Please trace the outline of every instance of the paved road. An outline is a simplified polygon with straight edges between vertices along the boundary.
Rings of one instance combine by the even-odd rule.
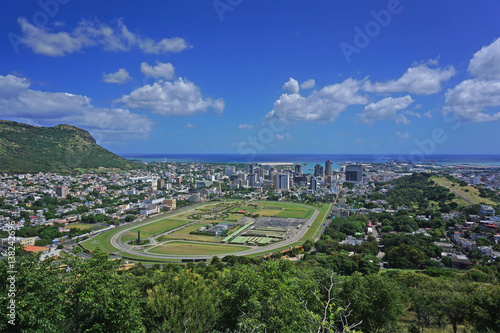
[[[121,235],[125,233],[131,229],[136,227],[136,225],[124,229],[112,236],[110,240],[112,246],[123,252],[134,255],[155,259],[210,259],[215,255],[166,255],[146,253],[132,250],[121,244],[117,241]],[[291,238],[266,246],[261,247],[255,246],[248,250],[237,252],[217,255],[218,257],[222,257],[232,255],[242,256],[271,251],[290,245],[299,241],[310,228],[303,226],[296,235]],[[319,210],[313,207],[305,205],[297,204],[297,205],[314,209],[314,213],[305,225],[311,226],[318,214],[319,214]],[[146,225],[157,221],[161,218],[158,218],[142,225]],[[168,216],[172,217],[177,215],[181,212],[174,214]],[[164,216],[160,217],[164,219]]]

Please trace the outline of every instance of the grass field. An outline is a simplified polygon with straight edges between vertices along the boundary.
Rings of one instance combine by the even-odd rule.
[[[274,216],[278,217],[289,218],[308,219],[313,215],[314,211],[311,209],[305,208],[301,209],[297,209],[285,208],[285,210],[281,211],[276,215]],[[301,207],[296,207],[299,208],[303,208]]]
[[[179,255],[211,255],[231,253],[238,252],[251,249],[248,247],[242,246],[220,245],[205,244],[197,243],[193,243],[178,241],[173,241],[156,247],[149,250],[150,253],[162,254]]]
[[[448,179],[443,177],[432,177],[431,179],[435,181],[439,185],[449,189],[453,193],[475,204],[479,204],[483,202],[488,205],[496,205],[495,202],[487,198],[481,198],[479,195],[479,190],[472,186],[461,186],[457,183],[453,183]],[[453,187],[452,184],[456,184]]]
[[[100,234],[92,238],[81,243],[82,246],[86,249],[93,252],[97,249],[100,249],[106,252],[111,252],[116,253],[118,250],[113,247],[109,241],[111,237],[115,232],[114,230],[110,230],[112,231],[107,231]]]
[[[160,234],[178,227],[183,225],[189,223],[189,221],[183,220],[165,219],[156,222],[141,226],[135,227],[137,228],[132,229],[123,235],[121,239],[124,243],[137,238],[137,232],[140,231],[141,233],[141,239],[145,239],[155,235]]]
[[[240,214],[230,214],[226,219],[227,221],[231,221],[230,222],[234,220],[238,221],[244,216]]]
[[[322,223],[327,216],[328,211],[332,204],[324,204],[321,208],[319,213],[309,229],[301,240],[302,241],[310,240],[314,241],[314,239],[319,231]]]
[[[71,228],[75,228],[83,230],[88,230],[93,229],[98,230],[96,229],[100,229],[104,228],[96,224],[88,224],[78,223],[74,223],[66,226],[65,227],[66,230],[70,230]]]
[[[200,227],[204,227],[211,222],[213,225],[213,221],[205,221],[191,225],[169,234],[161,236],[156,241],[161,242],[168,240],[176,239],[183,240],[199,241],[212,242],[220,242],[221,238],[216,238],[215,236],[207,235],[196,235],[190,234],[191,231],[197,231]]]

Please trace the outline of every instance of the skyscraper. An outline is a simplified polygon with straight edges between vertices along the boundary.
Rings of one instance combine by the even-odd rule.
[[[289,190],[290,188],[290,179],[288,174],[274,174],[273,178],[274,188],[274,189],[279,190]]]
[[[296,164],[295,167],[295,175],[298,176],[302,174],[301,166],[300,164]]]
[[[316,192],[317,191],[318,183],[316,178],[315,177],[311,177],[311,181],[310,188],[313,192]]]
[[[332,164],[331,160],[327,160],[325,163],[325,175],[327,176],[331,176],[333,173],[332,166]]]
[[[349,182],[360,182],[360,184],[363,180],[363,166],[360,164],[353,164],[349,165],[346,165],[345,170],[345,180]]]
[[[318,164],[315,167],[314,172],[314,176],[317,177],[323,177],[324,175],[324,170],[323,166],[322,166]]]

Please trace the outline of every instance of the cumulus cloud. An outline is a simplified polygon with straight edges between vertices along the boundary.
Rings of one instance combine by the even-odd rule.
[[[100,46],[106,51],[128,51],[135,47],[146,53],[155,54],[160,54],[178,52],[190,47],[184,39],[180,38],[165,38],[158,41],[132,33],[126,26],[121,19],[117,20],[111,26],[98,21],[92,21],[82,20],[73,31],[62,31],[54,32],[46,27],[37,27],[24,18],[19,16],[18,22],[22,30],[22,34],[20,42],[29,48],[35,53],[50,56],[64,56],[81,50],[90,47]]]
[[[0,99],[8,99],[16,96],[22,91],[26,90],[30,85],[29,79],[19,77],[10,74],[6,76],[0,76]]]
[[[162,63],[158,61],[157,61],[155,66],[151,66],[145,62],[141,62],[141,72],[145,75],[149,77],[158,78],[162,78],[168,80],[172,80],[174,76],[175,72],[175,70],[174,66],[170,63]]]
[[[500,106],[500,80],[493,81],[480,79],[470,79],[461,82],[454,88],[447,91],[445,95],[445,100],[446,104],[443,110],[446,113],[450,112],[461,119],[466,121],[475,122],[482,122],[500,120],[500,111],[494,112],[488,112],[488,107],[496,107]]]
[[[421,64],[410,68],[404,73],[402,77],[396,80],[390,80],[386,82],[378,82],[372,83],[368,81],[364,84],[363,89],[368,92],[384,93],[403,92],[407,92],[416,94],[429,95],[439,92],[442,88],[442,82],[449,80],[456,73],[454,68],[450,66],[444,69],[438,68],[431,68],[428,66],[436,63],[431,61],[425,64]]]
[[[424,116],[430,119],[432,118],[432,113],[430,110],[428,111],[422,115],[424,115]]]
[[[289,81],[286,82],[282,87],[283,91],[290,94],[295,94],[299,92],[299,85],[298,81],[290,77]]]
[[[410,137],[410,135],[406,132],[401,132],[397,131],[396,134],[396,138],[399,139],[409,139]]]
[[[469,64],[468,71],[474,76],[479,77],[483,79],[495,79],[500,80],[500,37],[491,44],[482,48],[482,49],[475,53]]]
[[[305,81],[299,86],[303,89],[311,89],[315,87],[315,83],[316,84],[314,79],[309,79]]]
[[[118,84],[122,84],[126,82],[131,79],[130,75],[129,74],[124,68],[120,68],[117,72],[113,73],[108,73],[110,74],[103,73],[102,79],[104,82]]]
[[[205,112],[210,108],[216,113],[222,113],[225,107],[225,102],[221,99],[214,100],[210,98],[203,98],[200,90],[194,83],[179,77],[176,81],[171,82],[167,81],[163,82],[156,82],[151,85],[145,85],[133,91],[128,95],[123,96],[116,101],[123,103],[126,107],[147,110],[160,115],[169,116],[175,115],[176,116],[184,115],[188,116]]]
[[[238,129],[251,130],[255,127],[254,126],[249,124],[240,124],[238,127]]]
[[[305,97],[297,93],[287,94],[281,95],[280,99],[275,102],[273,110],[266,115],[266,120],[275,119],[286,121],[290,120],[301,121],[306,121],[329,122],[334,121],[348,106],[353,105],[365,104],[369,101],[365,96],[359,95],[361,82],[350,78],[343,82],[324,87],[318,91],[313,91],[309,96]]]
[[[402,114],[398,114],[398,111],[406,109],[413,101],[412,97],[408,95],[406,96],[397,98],[389,97],[381,100],[375,103],[371,103],[365,107],[363,113],[357,114],[361,122],[366,123],[372,124],[376,121],[383,120],[395,120],[396,124],[402,123],[404,124],[408,124],[411,122]]]
[[[152,129],[153,123],[149,118],[123,109],[115,108],[99,108],[92,105],[89,97],[62,92],[53,93],[29,89],[28,80],[11,75],[4,76],[0,75],[0,116],[14,120],[22,121],[30,118],[33,122],[45,125],[55,125],[61,123],[67,123],[87,129],[94,134],[98,134],[103,138],[108,139],[113,138],[119,140],[124,140],[132,138],[144,138]]]
[[[472,75],[477,77],[463,81],[453,88],[448,90],[445,95],[445,105],[443,109],[443,113],[451,113],[462,120],[472,122],[483,122],[500,120],[500,112],[498,108],[500,105],[500,38],[491,44],[482,48],[474,54],[469,64],[468,71]]]

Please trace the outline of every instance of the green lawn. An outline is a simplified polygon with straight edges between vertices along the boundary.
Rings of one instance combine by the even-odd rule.
[[[313,215],[314,211],[313,209],[304,208],[300,207],[297,206],[298,209],[285,208],[284,210],[279,212],[276,216],[277,217],[289,218],[306,219],[310,218]]]
[[[217,238],[214,236],[208,235],[204,235],[190,234],[191,231],[195,231],[202,227],[207,227],[205,226],[210,223],[214,225],[214,221],[205,221],[191,225],[169,234],[161,236],[156,241],[161,242],[168,240],[174,239],[183,240],[199,241],[212,242],[220,242],[221,238]]]
[[[156,247],[149,250],[150,253],[162,254],[179,255],[211,255],[231,253],[238,252],[251,249],[248,247],[242,246],[220,245],[210,244],[194,243],[178,241],[173,241]]]
[[[495,202],[487,198],[483,198],[479,196],[479,190],[472,186],[460,186],[460,184],[456,183],[452,183],[450,180],[444,177],[432,177],[431,179],[435,181],[439,185],[449,189],[453,193],[465,199],[470,201],[475,204],[479,204],[483,202],[488,205],[496,205]],[[455,186],[451,185],[454,184]]]
[[[106,252],[109,252],[116,253],[118,250],[113,247],[109,241],[111,237],[115,232],[115,230],[111,230],[102,233],[92,238],[81,243],[82,246],[86,249],[93,252],[97,249],[100,249]]]
[[[163,219],[156,222],[145,225],[139,226],[129,231],[122,236],[121,241],[125,243],[136,238],[137,238],[137,232],[140,231],[141,239],[145,239],[155,235],[160,234],[178,227],[191,222],[190,221],[184,220]]]
[[[320,226],[327,216],[329,209],[332,204],[324,204],[321,208],[319,213],[309,229],[301,240],[302,241],[311,240],[313,241],[320,229]]]

